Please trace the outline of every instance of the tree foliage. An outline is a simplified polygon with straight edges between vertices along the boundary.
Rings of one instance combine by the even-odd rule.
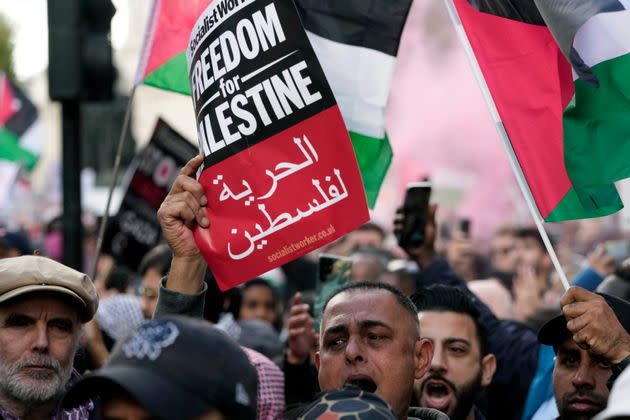
[[[10,80],[15,80],[15,76],[13,58],[13,50],[14,46],[12,29],[9,21],[4,15],[0,14],[0,71],[4,72],[8,76]]]

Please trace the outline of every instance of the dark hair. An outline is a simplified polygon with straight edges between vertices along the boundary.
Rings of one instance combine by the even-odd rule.
[[[274,307],[274,311],[276,316],[276,320],[273,324],[274,328],[279,331],[282,329],[282,320],[280,302],[280,298],[277,290],[271,282],[262,278],[257,277],[247,282],[241,286],[240,293],[235,296],[235,302],[238,306],[236,310],[235,318],[240,320],[240,312],[245,294],[248,289],[252,287],[261,286],[267,288],[271,291]]]
[[[546,252],[546,247],[542,238],[540,234],[536,228],[532,227],[521,227],[515,230],[515,234],[516,238],[521,239],[526,239],[530,238],[536,240],[543,251]],[[555,239],[552,234],[548,233],[549,240],[553,247],[555,244]]]
[[[262,286],[267,288],[271,291],[274,302],[277,306],[279,298],[277,291],[273,285],[268,281],[262,278],[255,278],[245,283],[242,287],[242,294],[244,294],[246,290],[252,287],[257,286]]]
[[[386,235],[384,229],[379,225],[373,222],[367,222],[356,229],[356,231],[371,231],[375,232],[381,236],[384,239]]]
[[[494,234],[494,237],[507,236],[516,236],[516,228],[510,225],[505,225],[496,230]]]
[[[374,291],[384,290],[392,294],[400,306],[409,313],[417,326],[416,331],[419,331],[418,325],[419,324],[416,307],[410,298],[404,295],[399,289],[384,283],[369,283],[364,282],[360,283],[356,283],[347,285],[340,288],[335,291],[328,297],[323,306],[322,310],[322,314],[324,314],[329,303],[334,297],[342,293],[347,292]]]
[[[480,348],[480,353],[482,357],[487,354],[488,348],[486,334],[486,330],[480,322],[480,312],[475,304],[475,300],[458,288],[452,286],[438,285],[433,285],[419,290],[410,298],[417,307],[418,312],[428,311],[449,312],[453,312],[470,316],[475,325]]]
[[[172,258],[172,252],[167,244],[160,244],[148,251],[142,259],[139,266],[138,271],[141,275],[144,275],[148,269],[153,268],[158,270],[162,276],[166,275],[170,269]]]
[[[104,286],[106,290],[110,290],[114,289],[121,293],[126,293],[129,286],[132,280],[133,274],[127,267],[118,266],[113,268],[107,277],[104,282]]]
[[[278,300],[278,292],[277,292],[275,287],[267,280],[257,277],[255,278],[250,280],[242,286],[243,290],[244,291],[248,289],[253,286],[263,286],[269,288],[269,289],[273,295],[274,300]]]

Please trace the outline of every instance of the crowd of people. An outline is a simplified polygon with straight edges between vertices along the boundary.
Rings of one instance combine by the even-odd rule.
[[[530,227],[505,227],[494,233],[488,253],[477,247],[465,223],[436,223],[436,206],[429,208],[422,245],[403,249],[393,244],[391,229],[370,222],[326,247],[227,292],[220,291],[193,238],[193,228],[212,229],[213,221],[206,218],[204,190],[194,177],[202,160],[197,156],[184,167],[157,214],[165,242],[145,254],[135,273],[103,254],[95,280],[36,251],[22,232],[0,231],[0,419],[408,419],[499,420],[508,419],[630,419],[630,261],[612,255],[603,242],[612,238],[608,233],[567,232],[554,243],[573,287],[564,291],[538,232]],[[317,255],[335,255],[339,264],[326,276],[318,275]],[[405,214],[402,210],[393,222],[393,233],[399,231]]]

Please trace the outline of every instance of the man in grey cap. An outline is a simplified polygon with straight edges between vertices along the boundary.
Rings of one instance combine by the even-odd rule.
[[[552,346],[556,355],[554,363],[553,380],[554,393],[560,420],[589,420],[606,407],[611,384],[630,362],[630,303],[612,296],[593,293],[578,287],[571,287],[561,299],[562,313],[548,321],[539,331],[538,340],[542,343]]]
[[[82,324],[93,318],[98,302],[97,293],[90,278],[86,275],[47,258],[38,256],[22,256],[0,260],[0,419],[89,418],[94,405],[89,402],[69,412],[63,412],[59,407],[59,402],[69,383],[77,374],[73,372],[73,359],[79,346]]]

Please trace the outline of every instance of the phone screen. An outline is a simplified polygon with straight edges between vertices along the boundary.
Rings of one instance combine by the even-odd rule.
[[[429,202],[431,191],[431,181],[414,183],[407,186],[403,207],[403,225],[402,229],[398,235],[398,242],[400,246],[404,248],[421,246],[424,241],[424,233],[428,212]]]
[[[470,219],[466,218],[460,220],[460,229],[464,236],[468,238],[470,235],[470,226],[471,224]]]

